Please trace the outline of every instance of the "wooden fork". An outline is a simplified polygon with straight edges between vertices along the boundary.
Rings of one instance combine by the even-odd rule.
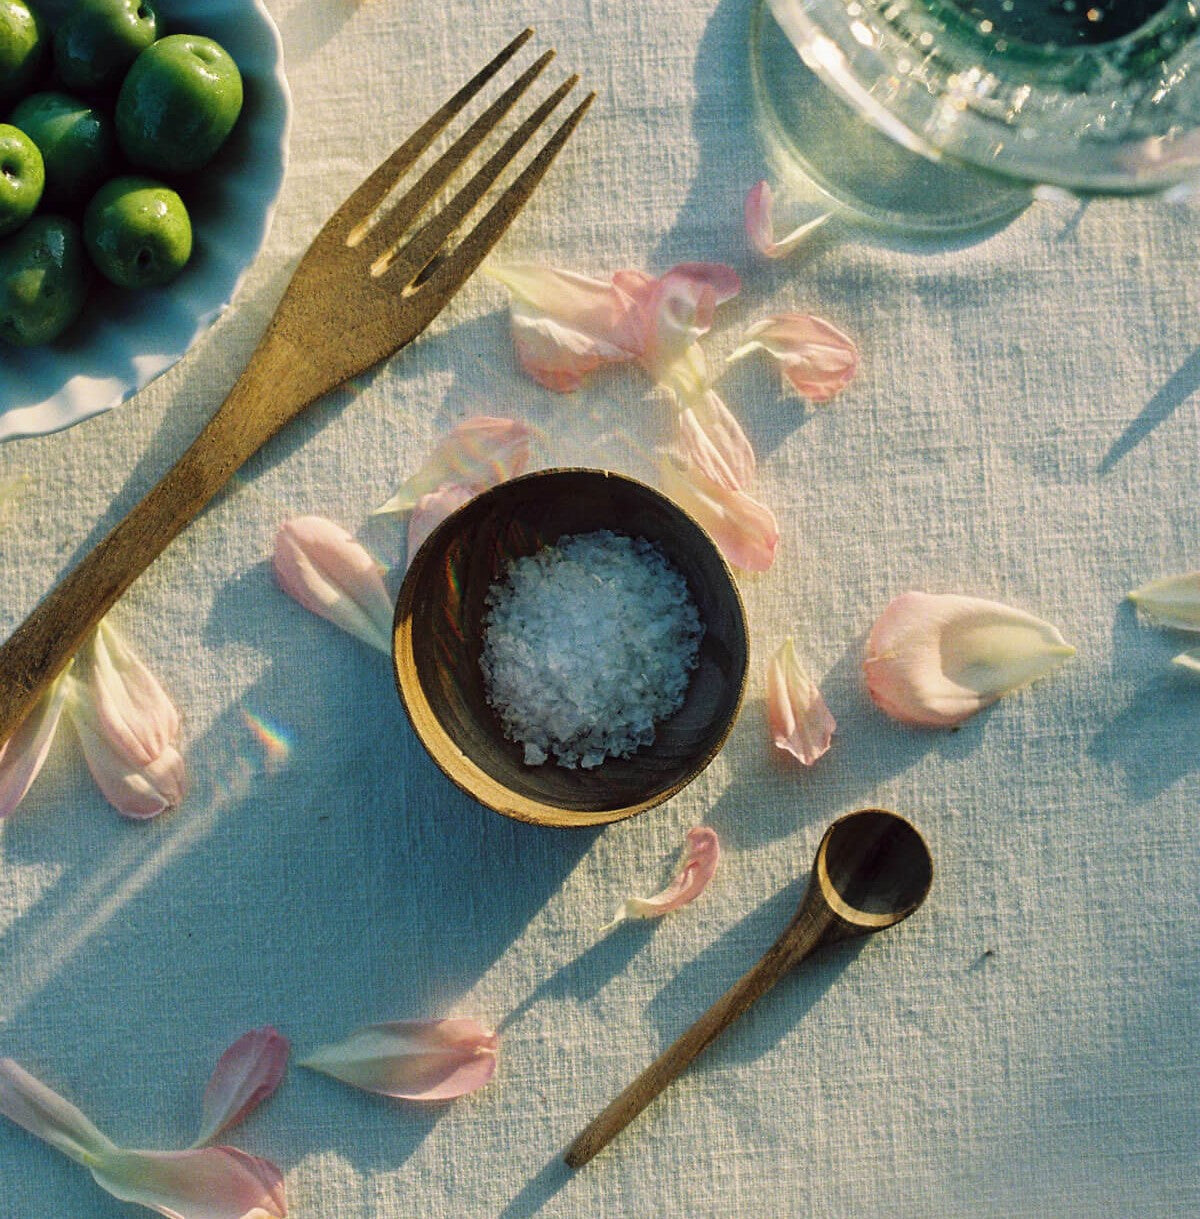
[[[174,467],[35,609],[0,650],[0,742],[7,740],[113,603],[213,497],[252,454],[315,399],[406,345],[428,326],[507,229],[578,124],[595,96],[588,94],[472,228],[455,243],[451,239],[501,175],[579,80],[572,75],[542,101],[448,201],[417,225],[428,206],[550,62],[555,52],[547,51],[507,88],[390,208],[384,202],[430,144],[533,35],[526,29],[404,142],[349,196],[318,234],[300,262],[263,337],[230,395]]]

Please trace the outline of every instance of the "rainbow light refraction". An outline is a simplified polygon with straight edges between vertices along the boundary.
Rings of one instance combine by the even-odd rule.
[[[243,708],[242,715],[247,727],[263,749],[265,757],[265,768],[268,774],[273,774],[288,763],[292,749],[292,742],[286,730],[264,717]]]

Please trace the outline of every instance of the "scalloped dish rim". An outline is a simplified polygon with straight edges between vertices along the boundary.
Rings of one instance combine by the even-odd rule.
[[[263,0],[230,0],[231,6],[246,9],[244,20],[256,15],[262,40],[271,57],[253,77],[265,87],[263,117],[278,127],[278,138],[271,138],[269,146],[278,152],[277,170],[273,162],[271,178],[263,180],[264,189],[258,192],[258,201],[266,201],[256,219],[258,233],[219,304],[204,307],[198,303],[187,338],[169,344],[170,350],[145,355],[126,348],[112,350],[112,374],[65,377],[61,388],[41,400],[23,406],[18,393],[12,404],[4,404],[4,378],[0,378],[0,442],[50,434],[70,427],[120,406],[173,367],[197,344],[234,301],[268,241],[288,167],[290,138],[293,121],[293,102],[285,71],[282,36]],[[119,367],[123,359],[132,367],[132,373],[116,391],[111,382],[122,379]],[[13,348],[0,349],[0,367],[6,360]]]

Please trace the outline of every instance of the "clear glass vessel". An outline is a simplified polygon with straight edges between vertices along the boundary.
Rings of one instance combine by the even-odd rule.
[[[802,178],[869,219],[912,230],[945,231],[983,225],[1019,211],[1036,192],[1068,192],[1076,196],[1160,194],[1181,198],[1194,190],[1200,170],[1200,0],[758,0],[751,30],[752,75],[761,128],[776,169]]]

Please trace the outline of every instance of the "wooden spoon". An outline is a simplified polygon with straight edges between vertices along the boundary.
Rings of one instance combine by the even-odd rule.
[[[864,809],[841,817],[828,828],[818,847],[808,888],[795,917],[763,957],[574,1139],[564,1158],[572,1169],[584,1165],[629,1123],[719,1035],[785,974],[821,945],[852,937],[869,935],[902,921],[924,901],[932,881],[932,861],[927,847],[917,830],[902,817],[883,809]]]

